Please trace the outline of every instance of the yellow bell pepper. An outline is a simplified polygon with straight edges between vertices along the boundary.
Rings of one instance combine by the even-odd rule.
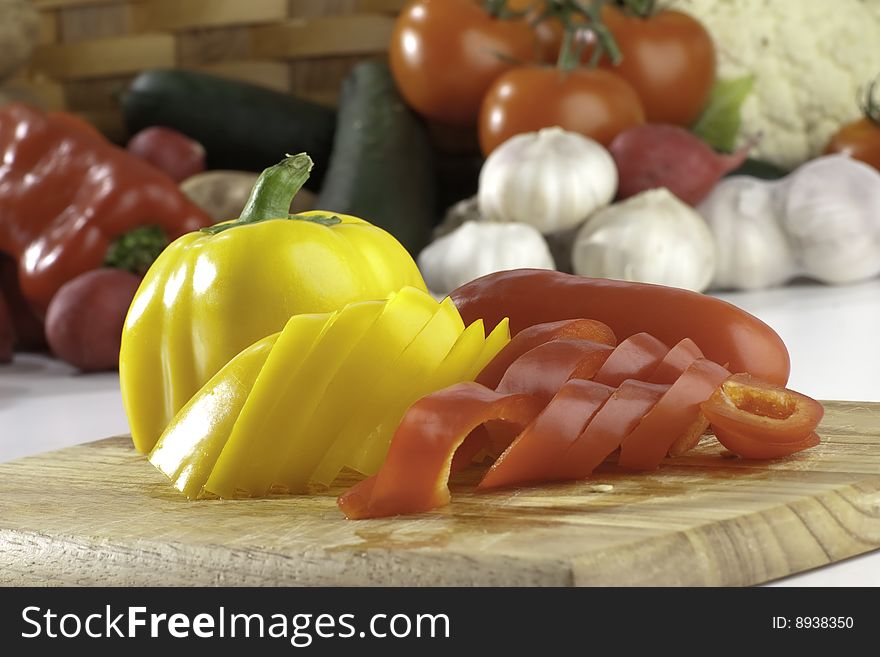
[[[256,341],[280,331],[292,316],[305,313],[325,313],[337,310],[351,302],[384,298],[406,286],[427,289],[413,260],[393,236],[359,218],[318,211],[289,216],[290,201],[309,176],[311,158],[301,153],[263,171],[240,218],[186,235],[171,243],[148,271],[132,303],[123,330],[120,358],[120,375],[123,400],[136,449],[148,452],[176,413],[234,356]]]
[[[329,484],[345,466],[356,467],[371,475],[381,464],[399,419],[417,398],[448,385],[473,378],[476,363],[490,359],[510,340],[506,321],[486,338],[481,319],[466,329],[457,310],[449,298],[440,304],[420,289],[407,287],[381,301],[356,302],[330,314],[299,314],[289,320],[280,334],[267,337],[236,356],[192,398],[164,431],[149,458],[188,497],[219,496],[225,498],[264,495],[272,491],[306,492],[315,484]]]

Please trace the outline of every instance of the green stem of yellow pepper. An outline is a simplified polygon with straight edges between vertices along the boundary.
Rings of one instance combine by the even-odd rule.
[[[289,214],[291,202],[308,179],[313,165],[312,159],[305,152],[293,156],[289,155],[278,164],[263,170],[252,190],[240,217],[234,221],[220,224],[200,229],[205,233],[215,234],[237,226],[251,224],[273,219],[296,219],[327,225],[340,224],[341,220],[333,216],[312,216],[306,217]]]
[[[312,159],[304,152],[293,156],[288,156],[278,164],[264,170],[258,179],[238,220],[242,223],[253,223],[269,219],[288,216],[292,200],[308,179],[313,165]]]

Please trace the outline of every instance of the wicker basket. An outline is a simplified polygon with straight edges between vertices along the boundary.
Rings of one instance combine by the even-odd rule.
[[[117,98],[138,72],[152,68],[187,68],[235,78],[331,104],[335,102],[341,80],[358,60],[386,52],[395,14],[406,0],[31,0],[40,11],[42,22],[41,41],[26,75],[26,83],[51,109],[66,109],[83,115],[113,139],[125,137]]]

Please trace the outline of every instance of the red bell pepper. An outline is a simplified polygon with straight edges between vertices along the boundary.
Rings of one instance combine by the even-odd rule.
[[[22,104],[12,103],[0,109],[0,218],[0,251],[11,255],[17,261],[19,283],[24,296],[37,314],[43,316],[54,293],[65,283],[80,274],[101,267],[113,242],[133,230],[147,226],[159,228],[169,240],[212,223],[210,218],[182,194],[175,183],[162,172],[110,143],[69,116],[61,113],[46,114]]]
[[[0,363],[6,363],[12,360],[15,333],[11,315],[1,289],[0,289]]]
[[[781,385],[787,384],[790,368],[790,357],[783,341],[770,327],[745,311],[719,299],[686,290],[662,286],[576,276],[545,270],[518,269],[483,276],[456,289],[450,295],[466,323],[481,319],[490,327],[505,317],[509,318],[512,335],[537,324],[575,318],[590,318],[606,324],[620,340],[641,332],[649,333],[667,345],[673,345],[684,338],[691,338],[710,360],[726,365],[733,372],[748,372],[761,379]]]

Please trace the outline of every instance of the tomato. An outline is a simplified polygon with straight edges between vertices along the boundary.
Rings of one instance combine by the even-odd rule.
[[[880,171],[880,121],[867,117],[863,118],[842,127],[831,139],[825,150],[825,153],[841,153],[866,163]]]
[[[630,14],[610,5],[605,5],[601,12],[602,21],[614,38],[622,57],[616,66],[606,55],[601,58],[600,66],[627,80],[640,97],[648,122],[674,124],[690,128],[705,107],[715,78],[716,64],[715,48],[710,35],[697,20],[686,14],[672,10],[664,10],[645,17]],[[559,54],[564,31],[559,19],[549,18],[538,25],[537,32],[543,60],[549,62],[555,62]],[[595,37],[585,29],[580,38],[587,44],[580,61],[585,64],[592,58]],[[574,23],[584,22],[584,18],[573,16]]]
[[[602,11],[603,21],[613,35],[623,57],[616,67],[604,57],[602,65],[627,80],[637,92],[644,106],[647,122],[672,124],[689,127],[695,122],[705,107],[715,80],[716,64],[715,48],[711,37],[701,23],[687,14],[672,10],[663,10],[645,18],[629,15],[607,4]]]
[[[620,466],[632,469],[651,470],[657,467],[670,449],[680,440],[686,441],[691,448],[697,443],[706,425],[701,413],[700,404],[708,399],[730,374],[726,369],[707,359],[695,360],[644,417],[636,428],[623,441],[618,462]]]
[[[515,336],[524,329],[541,323],[576,318],[589,317],[606,324],[620,340],[646,331],[669,346],[689,336],[708,358],[735,372],[748,372],[767,381],[783,385],[788,381],[790,362],[788,351],[778,334],[766,324],[740,308],[716,298],[677,288],[646,284],[582,277],[546,270],[518,269],[483,276],[456,289],[450,295],[466,323],[481,319],[488,325],[496,325],[502,318],[509,317],[511,334]]]
[[[818,439],[813,433],[824,415],[824,409],[820,403],[800,393],[758,379],[748,374],[736,374],[727,379],[701,407],[717,438],[727,449],[744,458],[773,458],[786,455],[818,444]]]
[[[880,76],[868,85],[860,105],[864,116],[860,119],[844,125],[831,138],[825,150],[826,154],[840,153],[861,161],[880,171],[880,96],[877,92],[880,87]]]
[[[440,122],[457,125],[475,125],[483,97],[496,78],[521,62],[533,61],[537,44],[534,32],[526,20],[502,20],[494,18],[474,0],[415,0],[404,8],[396,22],[390,45],[390,64],[397,85],[406,102],[421,115]]]
[[[637,94],[627,82],[617,75],[601,70],[577,69],[566,71],[544,67],[521,67],[509,71],[498,78],[487,92],[480,111],[479,134],[481,149],[486,156],[503,142],[518,134],[555,126],[590,137],[607,146],[618,134],[631,127],[644,123],[645,114]]]

